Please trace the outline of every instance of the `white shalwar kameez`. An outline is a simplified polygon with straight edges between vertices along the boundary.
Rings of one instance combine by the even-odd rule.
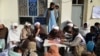
[[[16,29],[10,29],[8,35],[8,40],[9,48],[12,48],[18,45],[16,43],[20,42],[20,32],[18,28]],[[11,43],[14,42],[16,44]],[[14,27],[13,25],[12,27]]]

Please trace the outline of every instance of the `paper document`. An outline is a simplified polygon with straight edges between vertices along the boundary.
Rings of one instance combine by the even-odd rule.
[[[35,39],[36,41],[43,42],[43,40],[38,36],[36,36]]]

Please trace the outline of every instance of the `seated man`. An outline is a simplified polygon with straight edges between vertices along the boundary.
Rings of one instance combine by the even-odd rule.
[[[20,47],[14,47],[14,50],[10,50],[8,54],[10,55],[8,56],[22,56],[22,52]]]
[[[68,45],[72,47],[74,47],[73,52],[74,55],[77,56],[81,56],[82,54],[85,50],[85,48],[86,44],[84,39],[79,32],[79,31],[78,27],[73,27],[72,30],[72,34],[73,36],[72,41],[68,42],[60,42],[67,45]]]

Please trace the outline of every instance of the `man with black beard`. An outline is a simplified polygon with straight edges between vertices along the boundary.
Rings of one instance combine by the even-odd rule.
[[[96,32],[97,34],[100,33],[100,23],[98,22],[97,21],[94,25],[95,29],[96,27]]]
[[[50,32],[53,26],[57,26],[55,14],[55,9],[54,11],[55,7],[55,3],[51,2],[50,5],[51,6],[47,9],[46,14],[46,22],[48,26],[48,34]]]
[[[71,47],[73,47],[72,54],[73,52],[74,56],[81,56],[82,54],[86,49],[85,50],[86,45],[85,41],[81,34],[80,35],[78,27],[74,26],[72,29],[72,37],[73,35],[72,41],[68,42],[62,42],[60,43],[65,44]]]

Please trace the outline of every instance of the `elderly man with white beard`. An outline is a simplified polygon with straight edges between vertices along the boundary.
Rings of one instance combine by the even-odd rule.
[[[17,23],[13,23],[11,26],[11,29],[9,29],[8,37],[7,42],[8,42],[9,48],[13,48],[13,47],[17,46],[18,42],[20,42],[20,32],[18,28],[18,24]]]

